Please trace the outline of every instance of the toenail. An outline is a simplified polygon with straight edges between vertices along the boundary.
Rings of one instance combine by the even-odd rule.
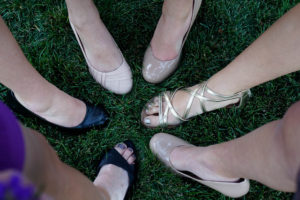
[[[120,144],[117,144],[117,147],[123,150],[126,149],[126,145],[122,143],[118,143]]]
[[[146,109],[146,113],[149,113],[149,109]]]
[[[151,122],[149,118],[145,118],[144,121],[145,124],[151,124]]]
[[[133,152],[133,149],[129,147],[128,150],[131,152]]]

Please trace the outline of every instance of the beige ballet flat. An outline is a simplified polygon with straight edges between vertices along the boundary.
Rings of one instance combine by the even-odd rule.
[[[162,162],[173,171],[178,174],[184,177],[189,178],[200,183],[209,187],[225,195],[233,198],[237,198],[242,196],[248,193],[250,186],[248,179],[241,178],[237,181],[233,182],[221,181],[212,181],[204,180],[199,177],[195,175],[189,175],[185,173],[187,172],[180,171],[175,168],[170,160],[170,156],[172,152],[176,147],[183,146],[194,146],[181,139],[171,135],[163,133],[158,133],[151,138],[150,145],[151,150],[158,158]]]
[[[198,12],[200,8],[202,1],[203,0],[195,0],[193,1],[193,5],[192,18],[188,29],[183,39],[183,41],[179,52],[176,58],[169,60],[164,61],[159,59],[154,56],[152,50],[151,45],[149,45],[145,53],[144,57],[142,73],[145,80],[151,83],[160,83],[173,73],[177,67],[179,63],[183,47],[188,35],[195,20]]]
[[[161,93],[158,97],[159,107],[159,111],[158,115],[159,119],[159,126],[171,128],[191,119],[192,118],[188,118],[193,102],[196,98],[199,102],[200,106],[203,113],[208,112],[203,102],[213,102],[218,103],[227,101],[232,100],[240,100],[236,103],[225,106],[230,107],[234,106],[241,107],[245,104],[246,100],[251,96],[251,90],[246,90],[242,91],[229,96],[222,95],[217,93],[213,91],[207,87],[207,82],[200,83],[196,89],[192,90],[185,88],[181,90],[190,94],[190,99],[188,100],[184,114],[181,117],[175,110],[172,102],[174,97],[176,93],[180,88],[177,89],[173,92],[165,92]],[[148,106],[152,104],[154,100],[152,98],[146,105],[141,114],[141,120],[143,124],[147,127],[152,128],[151,124],[147,124],[144,119],[148,116],[146,110]],[[169,124],[168,119],[169,112],[179,121],[179,124]],[[163,111],[163,103],[166,102],[166,107]],[[211,97],[204,97],[208,92]]]
[[[70,22],[70,24],[78,42],[84,56],[90,72],[93,77],[101,86],[110,91],[117,94],[125,94],[131,91],[133,83],[131,70],[125,59],[122,54],[122,64],[115,70],[110,72],[102,72],[97,70],[90,62],[88,58],[83,45],[74,25]]]

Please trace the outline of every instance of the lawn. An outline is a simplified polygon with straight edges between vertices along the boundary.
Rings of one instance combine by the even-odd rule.
[[[156,132],[165,132],[173,134],[197,145],[208,145],[230,140],[241,136],[273,120],[280,119],[290,105],[300,99],[300,72],[291,74],[256,87],[252,90],[253,96],[242,110],[234,109],[223,109],[202,115],[174,129],[148,129],[142,126],[140,119],[140,112],[147,100],[162,91],[196,84],[207,79],[224,67],[273,23],[300,0],[229,0],[205,0],[202,6],[185,46],[183,57],[179,68],[170,78],[158,85],[150,84],[143,80],[141,73],[143,54],[151,38],[161,12],[162,0],[95,0],[103,20],[118,44],[131,67],[134,77],[134,87],[130,94],[123,96],[119,96],[106,91],[94,81],[88,72],[84,58],[76,41],[68,22],[66,6],[63,0],[32,0],[28,1],[18,0],[0,0],[0,13],[8,25],[29,60],[44,77],[59,88],[71,95],[91,102],[95,104],[103,103],[111,115],[111,120],[107,128],[90,130],[87,134],[78,136],[71,136],[60,133],[55,127],[42,123],[36,118],[27,118],[19,117],[25,125],[37,130],[44,134],[60,156],[61,160],[79,170],[93,180],[96,174],[96,166],[103,153],[117,143],[128,138],[134,141],[138,149],[139,176],[131,199],[183,199],[187,200],[196,199],[231,199],[195,182],[175,176],[169,171],[152,155],[148,145],[150,139]],[[252,180],[250,192],[243,199],[291,199],[291,194],[275,191]],[[0,99],[4,99],[7,89],[0,85]]]

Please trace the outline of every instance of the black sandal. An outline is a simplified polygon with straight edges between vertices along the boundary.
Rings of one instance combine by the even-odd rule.
[[[114,165],[123,169],[127,172],[129,179],[129,183],[126,195],[125,194],[125,199],[127,199],[128,198],[129,190],[133,185],[136,179],[137,173],[137,168],[136,164],[129,164],[122,156],[118,151],[113,148],[114,149],[112,149],[104,155],[98,167],[98,173],[99,173],[102,167],[108,164],[110,164]],[[136,157],[136,149],[132,141],[128,140],[127,140],[122,143],[126,144],[127,148],[129,148],[133,149],[134,154]]]

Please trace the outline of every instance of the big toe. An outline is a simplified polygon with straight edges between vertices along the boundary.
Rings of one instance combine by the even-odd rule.
[[[155,116],[151,115],[146,117],[143,119],[143,124],[146,126],[151,127],[155,127],[159,126],[159,116]]]
[[[127,148],[126,144],[122,143],[120,143],[115,146],[115,150],[121,155],[123,155]]]

